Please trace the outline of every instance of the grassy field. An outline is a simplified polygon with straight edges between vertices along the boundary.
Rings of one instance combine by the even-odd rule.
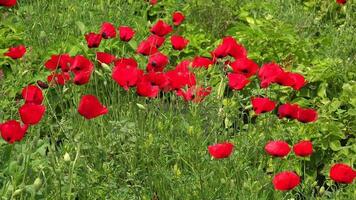
[[[137,32],[135,40],[124,46],[114,41],[105,41],[99,49],[123,57],[134,56],[143,67],[147,61],[143,58],[132,54],[134,47],[149,34],[149,28],[155,19],[162,18],[170,21],[172,11],[181,10],[186,14],[186,22],[177,30],[192,41],[184,53],[172,55],[171,66],[175,66],[180,60],[198,55],[208,55],[224,35],[233,35],[249,50],[249,55],[260,65],[266,62],[275,61],[304,74],[310,83],[304,91],[293,93],[301,104],[317,108],[320,113],[320,121],[310,124],[298,124],[294,122],[280,121],[275,114],[267,114],[256,117],[251,110],[250,97],[261,94],[283,101],[292,100],[289,91],[255,90],[258,81],[253,81],[247,90],[240,92],[232,92],[219,83],[222,79],[217,68],[196,72],[203,84],[214,85],[213,94],[200,104],[186,103],[173,94],[164,94],[152,100],[137,96],[133,90],[126,92],[111,80],[111,73],[99,67],[95,72],[90,83],[86,85],[57,87],[45,90],[46,116],[38,126],[30,128],[24,140],[13,145],[0,141],[0,193],[3,199],[222,199],[356,199],[355,184],[347,185],[333,184],[327,175],[330,163],[345,162],[355,166],[355,115],[345,113],[355,109],[353,92],[346,93],[345,84],[355,86],[356,8],[355,1],[350,1],[343,8],[332,1],[256,0],[248,1],[225,0],[221,1],[183,0],[166,0],[151,8],[144,0],[20,0],[17,7],[7,11],[1,11],[1,23],[12,26],[29,49],[24,61],[13,63],[14,68],[11,74],[0,80],[0,121],[16,117],[19,104],[18,95],[22,87],[40,80],[45,80],[48,74],[42,64],[53,54],[64,53],[85,55],[95,61],[94,49],[88,49],[83,34],[92,31],[98,31],[102,22],[109,21],[116,25],[131,25]],[[264,151],[264,145],[271,139],[286,139],[292,144],[302,139],[313,139],[317,143],[313,157],[299,160],[294,154],[282,159],[270,158]],[[76,108],[82,94],[95,94],[109,110],[109,114],[90,121],[78,115]],[[301,185],[289,192],[274,191],[271,181],[273,174],[283,170],[291,170],[303,174]],[[231,158],[220,160],[211,159],[206,146],[222,141],[230,141],[236,146]],[[339,141],[347,139],[347,144],[334,151],[332,137]],[[342,138],[326,135],[333,132],[343,134]],[[341,102],[339,108],[332,110],[336,99]],[[162,51],[168,53],[170,47],[167,43]],[[207,80],[207,73],[213,74],[214,78]],[[337,113],[337,109],[346,112]]]

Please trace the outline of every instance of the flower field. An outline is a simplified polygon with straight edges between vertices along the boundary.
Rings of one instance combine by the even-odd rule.
[[[190,0],[61,0],[0,0],[0,156],[0,196],[4,199],[143,199],[151,200],[186,199],[355,199],[356,155],[356,40],[356,5],[354,0],[240,0]]]

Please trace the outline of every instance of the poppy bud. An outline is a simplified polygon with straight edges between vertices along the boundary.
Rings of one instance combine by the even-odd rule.
[[[18,59],[23,57],[26,52],[26,47],[23,45],[18,45],[20,46],[10,47],[6,53],[4,53],[4,55],[9,57],[13,59]]]
[[[67,162],[71,161],[70,155],[66,152],[64,156],[63,157],[64,161]]]

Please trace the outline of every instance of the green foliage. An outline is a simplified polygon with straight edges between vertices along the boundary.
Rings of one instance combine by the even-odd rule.
[[[253,78],[251,84],[242,92],[232,92],[227,89],[226,78],[222,72],[223,66],[217,65],[207,70],[195,70],[200,85],[213,86],[213,93],[199,105],[184,102],[172,94],[166,94],[157,99],[147,100],[137,96],[133,91],[125,92],[110,79],[110,66],[97,66],[91,83],[81,87],[69,85],[45,90],[47,113],[40,125],[30,128],[24,140],[20,143],[9,145],[0,140],[0,193],[3,199],[205,199],[352,199],[355,195],[355,185],[343,186],[331,182],[328,176],[330,165],[336,162],[343,162],[354,166],[356,149],[356,112],[355,51],[356,43],[354,38],[356,6],[350,1],[342,8],[333,1],[311,0],[306,1],[294,0],[279,1],[259,0],[188,1],[165,0],[152,7],[146,1],[62,0],[35,0],[31,1],[20,1],[17,7],[4,12],[0,25],[0,68],[4,73],[4,78],[0,80],[0,121],[18,118],[17,109],[22,102],[19,96],[22,87],[40,80],[45,80],[49,72],[44,69],[43,64],[51,55],[61,53],[82,54],[95,62],[95,52],[87,48],[83,34],[98,30],[103,20],[119,25],[129,25],[137,29],[135,39],[127,44],[114,40],[104,41],[98,50],[108,52],[121,57],[135,57],[143,69],[147,60],[136,55],[134,51],[140,41],[149,34],[148,29],[159,17],[170,22],[172,11],[182,10],[188,19],[175,31],[190,40],[189,46],[182,52],[172,52],[169,41],[161,48],[163,52],[170,55],[171,68],[184,59],[190,59],[196,55],[209,56],[210,51],[215,48],[223,36],[232,35],[248,49],[249,57],[259,64],[274,61],[281,64],[285,69],[304,74],[309,82],[300,92],[274,85],[267,90],[259,89],[257,78]],[[281,103],[290,102],[317,109],[319,114],[318,123],[302,124],[292,121],[280,120],[273,113],[255,117],[250,106],[250,96],[265,95]],[[271,139],[283,139],[293,144],[303,139],[312,139],[316,152],[309,158],[301,159],[291,154],[283,160],[267,157],[262,147]],[[109,115],[87,122],[77,114],[76,108],[82,94],[95,94],[110,110]],[[293,191],[284,193],[274,191],[271,182],[273,174],[283,170],[293,170],[302,176],[302,184]],[[211,160],[207,152],[207,145],[226,140],[235,143],[235,151],[231,158],[219,161]],[[24,59],[13,61],[3,56],[8,46],[25,43],[29,50]]]

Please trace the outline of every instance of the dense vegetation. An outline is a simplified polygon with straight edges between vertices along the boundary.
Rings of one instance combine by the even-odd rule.
[[[329,178],[329,169],[335,163],[344,163],[355,167],[356,141],[356,48],[356,6],[353,0],[341,6],[332,0],[220,0],[162,0],[153,6],[143,0],[60,0],[20,0],[16,6],[11,8],[0,8],[0,123],[10,119],[19,119],[18,109],[23,103],[20,92],[25,86],[46,80],[50,73],[43,65],[54,54],[83,55],[95,63],[95,70],[89,83],[79,86],[72,84],[61,86],[52,86],[44,90],[46,113],[39,125],[30,127],[23,141],[12,144],[0,140],[0,193],[3,199],[202,199],[351,199],[356,197],[356,184],[338,184]],[[221,62],[205,70],[194,71],[201,85],[212,87],[212,92],[200,103],[186,102],[173,93],[161,93],[157,98],[151,99],[138,96],[133,88],[127,92],[111,79],[112,66],[97,64],[95,52],[105,51],[119,58],[134,57],[142,70],[147,65],[147,58],[136,54],[136,49],[140,42],[149,35],[149,29],[159,18],[170,23],[173,11],[181,11],[187,18],[174,32],[190,40],[188,46],[182,51],[173,50],[168,39],[160,49],[170,60],[168,68],[172,69],[184,59],[191,59],[198,55],[209,57],[224,36],[232,36],[247,49],[249,58],[254,60],[259,66],[272,61],[279,64],[286,70],[303,74],[308,83],[299,91],[273,84],[267,89],[260,88],[258,78],[252,78],[250,84],[240,91],[232,91],[222,70],[226,66]],[[319,117],[316,122],[304,124],[297,121],[278,119],[277,110],[256,116],[252,108],[250,98],[258,95],[267,96],[280,104],[289,102],[317,110]],[[117,26],[124,25],[133,27],[137,33],[130,42],[124,43],[117,39],[103,41],[98,49],[88,49],[84,34],[99,30],[102,22],[111,22]],[[291,146],[304,138],[313,142],[314,152],[310,157],[300,158],[292,154],[282,158],[274,158],[266,154],[264,147],[269,140],[286,140]],[[95,94],[108,109],[110,113],[92,120],[85,120],[76,110],[83,94]],[[286,192],[275,191],[271,181],[275,173],[286,170],[293,171],[301,176],[301,184],[293,190]],[[207,146],[227,140],[234,144],[234,152],[228,159],[213,160],[208,152]],[[21,60],[13,60],[3,55],[10,46],[25,44],[28,52]]]

